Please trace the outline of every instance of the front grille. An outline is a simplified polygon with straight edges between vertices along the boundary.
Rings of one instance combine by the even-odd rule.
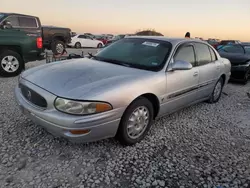
[[[40,95],[34,91],[22,84],[19,84],[19,86],[21,90],[21,92],[25,99],[32,103],[33,104],[40,107],[45,108],[47,107],[47,103],[45,99]]]

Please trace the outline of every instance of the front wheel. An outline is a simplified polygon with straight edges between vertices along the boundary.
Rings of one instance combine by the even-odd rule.
[[[9,50],[7,50],[0,53],[0,76],[6,76],[6,77],[10,76],[14,76],[19,75],[21,71],[22,71],[24,67],[24,63],[22,58],[21,57],[17,52]]]
[[[132,145],[136,143],[141,141],[146,135],[150,128],[153,120],[153,106],[151,102],[147,99],[143,97],[140,97],[131,104],[126,110],[122,118],[117,132],[116,137],[120,142],[121,143],[125,145]]]
[[[211,95],[208,101],[210,103],[214,103],[218,102],[221,96],[224,82],[222,77],[220,77],[220,78],[217,82]]]

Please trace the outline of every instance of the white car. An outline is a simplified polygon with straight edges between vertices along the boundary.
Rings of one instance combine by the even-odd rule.
[[[69,46],[77,48],[85,47],[96,48],[102,48],[100,47],[104,46],[103,42],[99,40],[94,39],[89,36],[85,35],[83,35],[79,34],[81,35],[77,35],[71,38],[71,44],[70,42]]]

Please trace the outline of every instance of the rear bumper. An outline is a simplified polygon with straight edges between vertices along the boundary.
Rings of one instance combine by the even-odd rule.
[[[245,65],[232,66],[231,69],[231,78],[229,79],[234,80],[243,80],[247,71],[250,67],[249,64],[243,64]]]
[[[89,142],[103,139],[111,137],[114,137],[117,131],[120,121],[124,109],[116,109],[109,111],[105,113],[86,116],[76,116],[63,113],[56,110],[51,102],[55,100],[56,96],[32,84],[28,83],[26,86],[35,91],[47,99],[48,105],[47,109],[42,109],[32,104],[24,98],[19,87],[15,87],[15,97],[19,107],[24,114],[29,118],[36,124],[41,126],[49,132],[54,135],[58,137],[63,137],[67,139],[72,142],[76,143]],[[69,130],[90,130],[88,133],[79,135],[73,134]]]

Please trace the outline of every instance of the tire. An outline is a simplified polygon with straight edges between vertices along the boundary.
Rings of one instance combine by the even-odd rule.
[[[64,42],[59,40],[56,40],[52,42],[51,46],[52,52],[56,55],[62,54],[65,50],[65,43]]]
[[[208,101],[210,103],[214,103],[218,102],[221,96],[224,84],[224,81],[222,77],[220,77],[220,78],[217,82],[210,97]]]
[[[100,43],[97,45],[97,48],[102,48],[103,45]]]
[[[75,44],[75,48],[79,49],[80,47],[81,49],[81,44],[82,43],[78,42]]]
[[[244,76],[243,83],[243,84],[247,84],[248,82],[248,81],[250,74],[250,67],[246,72]]]
[[[8,77],[15,76],[19,75],[24,68],[24,62],[20,55],[16,52],[11,50],[6,50],[1,52],[0,53],[0,76]],[[6,67],[7,66],[9,67]]]
[[[139,142],[145,137],[151,126],[153,121],[153,116],[154,112],[152,103],[147,99],[143,97],[140,97],[130,104],[126,110],[125,111],[121,119],[121,121],[116,135],[116,139],[118,139],[122,145],[131,145],[135,144]],[[133,126],[131,122],[131,128],[128,128],[128,124],[129,120],[134,114],[134,118],[137,113],[139,118],[143,118],[141,119],[136,119],[135,122],[135,126],[134,124]],[[138,110],[144,111],[143,112],[148,115],[142,116],[138,114]],[[130,131],[135,133],[136,131],[139,135],[134,136],[129,133]],[[132,131],[132,130],[134,127],[134,131]],[[137,130],[135,130],[136,127]],[[145,126],[142,125],[144,124]]]

